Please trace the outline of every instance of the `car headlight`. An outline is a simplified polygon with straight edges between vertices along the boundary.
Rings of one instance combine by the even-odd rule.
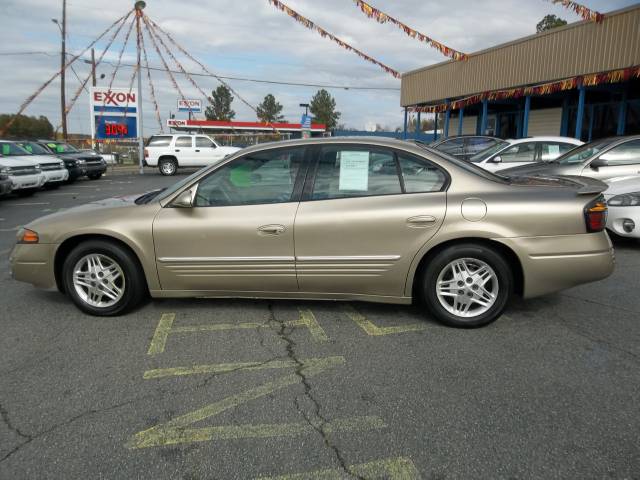
[[[76,162],[80,165],[85,165],[86,163],[86,161],[82,159],[81,159]]]
[[[62,168],[60,169],[65,168],[65,166],[64,162],[60,162],[59,165],[59,167]]]
[[[608,200],[607,203],[610,206],[618,207],[631,206],[640,206],[640,192],[634,192],[630,193],[617,195]]]
[[[35,167],[35,169],[37,173],[41,172],[41,166],[40,164],[36,164]]]
[[[17,243],[22,244],[34,244],[39,243],[39,237],[38,233],[32,230],[25,228],[20,228],[17,234],[16,239]]]

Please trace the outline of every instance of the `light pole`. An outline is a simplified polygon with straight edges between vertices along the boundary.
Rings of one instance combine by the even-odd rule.
[[[138,87],[137,98],[138,102],[137,109],[139,131],[138,132],[139,162],[139,171],[141,175],[144,174],[144,150],[143,127],[142,93],[141,51],[141,42],[137,41],[137,73]],[[146,3],[140,0],[135,3],[136,17],[136,26],[138,38],[139,40],[142,36],[141,23],[140,25],[143,15],[142,10],[146,7]]]
[[[68,134],[67,130],[66,111],[65,84],[66,47],[66,0],[62,0],[62,26],[57,19],[52,19],[53,22],[57,24],[61,32],[61,62],[60,66],[61,72],[61,114],[63,138],[66,142]]]
[[[307,103],[300,103],[299,106],[303,108],[305,108],[305,116],[309,115],[308,114],[308,109],[310,105]]]

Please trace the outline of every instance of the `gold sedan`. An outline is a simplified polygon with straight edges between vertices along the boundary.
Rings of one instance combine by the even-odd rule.
[[[118,315],[132,309],[146,297],[223,297],[354,300],[403,304],[419,301],[432,316],[450,326],[471,327],[486,325],[500,316],[515,293],[527,299],[607,277],[615,267],[612,246],[605,231],[606,209],[601,193],[607,185],[587,178],[502,178],[442,153],[416,144],[378,138],[340,138],[302,140],[261,145],[240,151],[219,164],[202,170],[169,188],[140,196],[95,202],[36,220],[21,230],[10,260],[14,278],[44,288],[59,288],[84,312],[94,315]]]

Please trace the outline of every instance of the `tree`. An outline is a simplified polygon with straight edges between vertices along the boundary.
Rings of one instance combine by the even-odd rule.
[[[13,121],[12,125],[5,133],[6,136],[12,138],[52,138],[54,135],[54,128],[46,116],[34,117],[22,115],[6,114],[0,116],[0,131],[2,131],[9,122]]]
[[[280,122],[284,121],[284,116],[280,115],[284,107],[281,104],[277,102],[275,98],[272,94],[267,94],[264,98],[263,102],[257,106],[257,116],[259,120],[265,123]]]
[[[567,24],[567,21],[556,16],[557,15],[549,14],[544,17],[536,26],[536,32],[538,33],[562,26]]]
[[[313,97],[310,103],[310,111],[313,116],[315,121],[326,125],[327,130],[333,130],[337,125],[337,123],[341,115],[341,113],[335,110],[336,106],[336,100],[325,90],[321,88]]]
[[[217,90],[212,91],[212,95],[208,98],[210,105],[206,108],[205,113],[206,119],[209,120],[230,121],[235,117],[235,113],[231,108],[231,104],[234,99],[229,89],[225,85],[221,85],[215,89]]]

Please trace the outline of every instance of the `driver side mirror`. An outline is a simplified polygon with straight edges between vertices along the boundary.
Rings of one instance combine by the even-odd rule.
[[[190,189],[186,190],[181,193],[175,198],[171,204],[172,207],[179,208],[192,208],[194,203],[194,199],[197,186],[194,186]]]
[[[494,163],[502,163],[502,160],[501,156],[497,156],[492,159],[493,164]]]
[[[607,159],[602,156],[592,161],[590,165],[590,168],[596,170],[600,168],[600,167],[604,167],[609,166],[609,162],[608,159]]]

